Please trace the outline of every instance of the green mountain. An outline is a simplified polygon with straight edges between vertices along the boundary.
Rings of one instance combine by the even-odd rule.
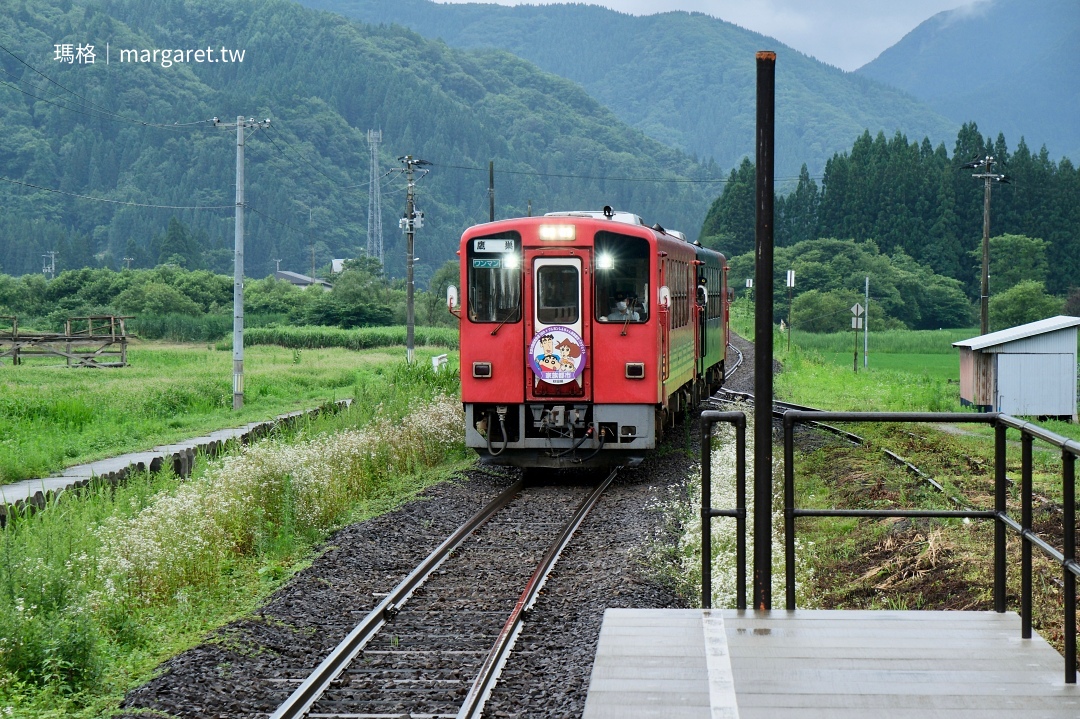
[[[929,137],[934,144],[954,138],[961,122],[944,118],[908,94],[816,61],[767,37],[699,13],[671,12],[637,18],[590,4],[546,5],[440,4],[423,0],[300,0],[306,4],[374,23],[397,23],[460,48],[501,48],[576,82],[623,120],[654,138],[700,157],[710,157],[726,168],[736,166],[744,155],[754,156],[756,50],[776,50],[776,172],[778,178],[796,178],[803,163],[818,175],[833,153],[845,151],[864,130],[891,135],[898,131],[915,138]]]
[[[207,119],[271,118],[270,129],[250,130],[245,141],[247,222],[245,260],[248,276],[265,276],[276,267],[303,272],[334,257],[354,257],[366,247],[369,165],[368,129],[381,129],[382,210],[388,272],[403,275],[403,238],[397,222],[405,208],[405,182],[398,157],[408,154],[434,163],[417,180],[417,207],[425,212],[425,227],[417,233],[418,282],[453,255],[461,230],[488,218],[488,161],[494,161],[497,217],[555,210],[616,206],[693,234],[720,185],[704,181],[721,174],[629,127],[576,85],[502,51],[458,51],[400,27],[371,26],[281,0],[242,0],[222,4],[201,0],[10,0],[0,19],[0,243],[0,273],[39,272],[43,253],[57,250],[56,269],[98,265],[140,267],[169,261],[226,272],[232,263],[236,130],[216,128]],[[75,61],[79,46],[94,45],[94,63]],[[221,48],[244,54],[223,63]],[[174,215],[182,226],[166,231]]]
[[[939,13],[918,26],[894,46],[857,71],[858,75],[899,87],[922,100],[938,112],[958,122],[976,121],[980,126],[1016,139],[1023,137],[1029,146],[1036,149],[1045,144],[1053,158],[1080,156],[1080,62],[1075,46],[1080,35],[1080,5],[1074,0],[993,0]]]

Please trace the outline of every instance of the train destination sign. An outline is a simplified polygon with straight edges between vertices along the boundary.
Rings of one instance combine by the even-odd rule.
[[[511,239],[477,239],[473,241],[473,252],[504,253],[513,252],[515,248],[515,240]]]

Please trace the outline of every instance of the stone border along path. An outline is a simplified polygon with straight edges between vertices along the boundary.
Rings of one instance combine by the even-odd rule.
[[[47,478],[35,478],[0,486],[0,527],[5,526],[8,515],[21,512],[28,506],[44,509],[51,499],[65,491],[81,489],[94,481],[104,481],[114,485],[121,484],[131,472],[157,472],[169,466],[178,477],[188,477],[192,472],[196,457],[200,454],[211,457],[220,454],[230,442],[250,443],[267,435],[279,426],[291,426],[301,418],[319,414],[328,404],[308,410],[299,410],[280,415],[271,420],[255,422],[239,427],[220,430],[176,444],[158,446],[148,451],[130,453],[85,464],[68,467],[60,475]],[[336,411],[347,408],[352,404],[351,398],[332,402]]]

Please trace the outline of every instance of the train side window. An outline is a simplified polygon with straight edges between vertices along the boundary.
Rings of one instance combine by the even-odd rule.
[[[649,278],[650,274],[650,252],[648,239],[602,231],[596,234],[594,244],[595,251],[593,256],[595,312],[596,319],[601,322],[647,322],[650,312]]]
[[[522,243],[518,232],[506,232],[493,236],[475,238],[469,241],[466,253],[468,263],[468,316],[471,321],[479,323],[513,323],[521,320],[522,277],[521,262]]]

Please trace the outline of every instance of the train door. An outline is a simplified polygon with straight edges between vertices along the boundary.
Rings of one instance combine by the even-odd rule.
[[[697,376],[704,377],[706,367],[706,356],[708,352],[708,290],[705,281],[705,270],[703,266],[699,271],[699,275],[695,279],[695,295],[694,310],[697,320]]]
[[[535,396],[585,396],[588,338],[586,334],[583,308],[587,306],[583,295],[582,262],[578,257],[535,258],[532,269],[532,308],[532,335],[528,351],[528,362],[532,370],[530,392]]]

